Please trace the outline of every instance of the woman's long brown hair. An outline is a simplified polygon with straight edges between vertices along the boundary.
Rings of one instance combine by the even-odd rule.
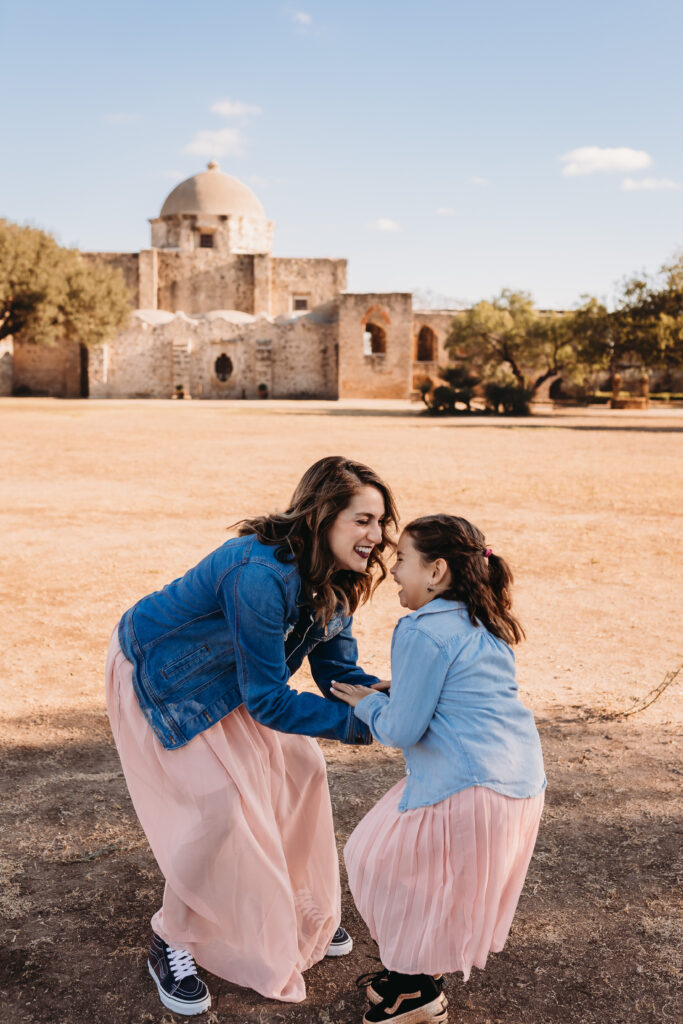
[[[511,612],[512,601],[511,597],[512,573],[506,561],[492,552],[488,555],[484,536],[478,528],[463,518],[445,514],[419,518],[409,523],[405,529],[424,561],[432,562],[441,557],[448,563],[452,582],[447,590],[439,593],[440,597],[461,601],[466,605],[471,623],[476,625],[478,620],[494,635],[510,644],[518,643],[525,635],[521,625]]]
[[[339,456],[329,456],[318,461],[306,471],[297,486],[287,509],[283,512],[247,519],[238,523],[239,535],[256,534],[261,543],[277,546],[276,556],[283,562],[295,560],[299,569],[304,603],[313,608],[317,618],[324,626],[339,607],[346,614],[353,614],[358,606],[366,601],[387,575],[383,554],[386,547],[395,548],[395,543],[387,531],[397,525],[397,514],[393,497],[389,488],[374,471],[367,466]],[[352,498],[364,486],[374,487],[382,494],[384,501],[384,517],[381,523],[382,537],[380,543],[373,548],[365,572],[336,569],[327,538],[329,530],[337,516],[348,506]]]

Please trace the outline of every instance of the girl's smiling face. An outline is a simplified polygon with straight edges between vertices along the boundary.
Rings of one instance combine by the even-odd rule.
[[[438,596],[439,592],[446,589],[450,583],[450,573],[446,561],[440,558],[433,562],[425,562],[413,543],[409,534],[403,530],[398,542],[396,554],[396,562],[389,571],[400,588],[398,595],[401,605],[411,610],[416,610]]]

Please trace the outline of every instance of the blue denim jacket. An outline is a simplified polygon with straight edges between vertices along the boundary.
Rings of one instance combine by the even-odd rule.
[[[481,785],[513,798],[535,797],[546,786],[540,741],[531,712],[522,704],[517,695],[514,654],[511,648],[480,625],[471,625],[464,603],[438,598],[399,620],[393,635],[391,655],[392,679],[390,696],[380,692],[363,698],[355,707],[355,714],[370,727],[374,737],[384,745],[401,748],[406,761],[407,783],[398,807],[400,811],[436,803],[464,788]]]
[[[309,608],[300,606],[300,576],[295,561],[279,562],[273,546],[261,544],[254,534],[227,541],[179,579],[139,601],[124,614],[119,625],[119,641],[124,655],[134,664],[133,683],[142,712],[165,749],[180,747],[242,704],[257,722],[279,731],[338,739],[347,743],[372,743],[367,727],[353,715],[353,710],[329,693],[333,678],[368,686],[379,681],[357,666],[357,646],[351,631],[352,618],[337,614],[322,629]],[[292,690],[287,683],[307,655],[315,682],[326,698]]]

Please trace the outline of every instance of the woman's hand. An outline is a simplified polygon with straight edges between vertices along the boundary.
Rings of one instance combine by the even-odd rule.
[[[384,679],[375,684],[373,684],[372,689],[376,691],[387,692],[390,690],[391,684],[391,679]]]
[[[331,685],[331,693],[344,702],[353,707],[361,701],[365,697],[377,692],[377,689],[333,681]]]

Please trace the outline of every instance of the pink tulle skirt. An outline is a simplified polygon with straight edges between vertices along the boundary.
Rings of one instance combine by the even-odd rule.
[[[461,971],[466,981],[473,966],[484,968],[489,951],[499,952],[505,944],[532,855],[544,801],[544,793],[529,799],[512,799],[482,786],[465,789],[434,805],[401,812],[397,809],[406,783],[403,778],[363,818],[350,837],[344,851],[350,888],[357,907],[379,947],[382,964],[388,969],[409,974]]]
[[[339,870],[325,762],[317,743],[311,738],[277,732],[256,723],[242,706],[177,750],[163,749],[141,712],[132,685],[133,666],[125,659],[114,633],[107,663],[107,703],[111,724],[133,805],[166,882],[162,908],[152,917],[152,928],[171,945],[189,950],[200,965],[216,975],[275,999],[296,1002],[306,998],[303,971],[323,958],[340,920]]]

